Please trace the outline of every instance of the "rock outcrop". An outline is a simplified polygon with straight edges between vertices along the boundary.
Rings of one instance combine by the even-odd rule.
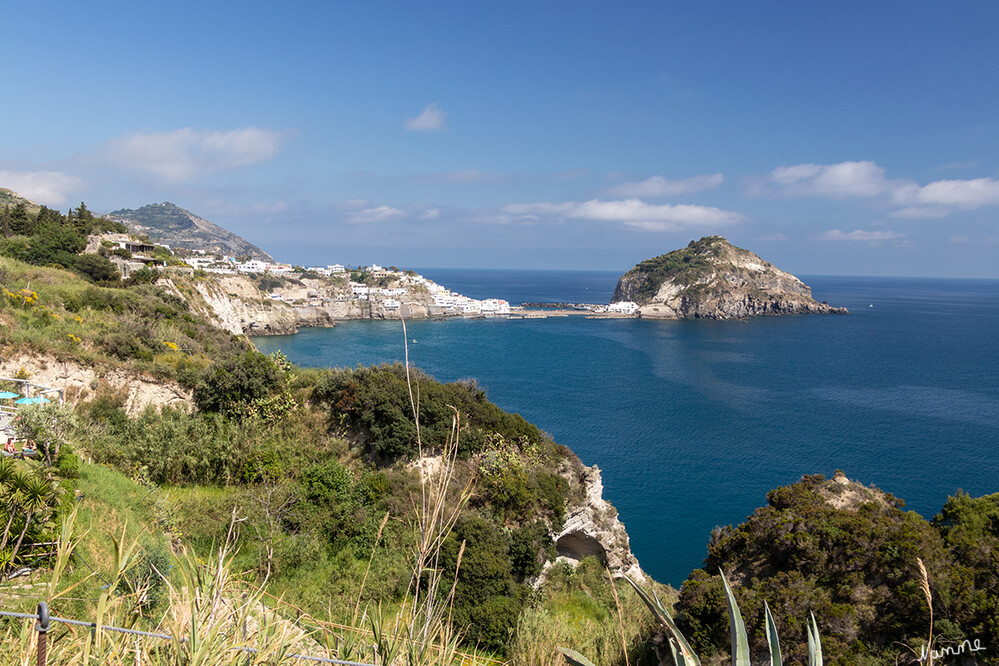
[[[308,306],[296,306],[280,301],[261,299],[258,293],[245,294],[242,283],[249,284],[245,278],[227,278],[214,282],[197,283],[195,287],[208,307],[206,315],[222,329],[234,334],[263,335],[275,335],[292,334],[304,327],[330,327],[335,324],[334,319],[326,309]]]
[[[639,305],[638,316],[654,318],[693,318],[724,319],[771,315],[828,313],[845,314],[848,310],[815,301],[810,288],[793,275],[778,269],[750,251],[735,247],[721,236],[710,236],[692,242],[685,248],[642,262],[620,278],[611,303],[631,301]]]
[[[644,582],[645,578],[638,561],[631,551],[628,535],[617,514],[617,510],[602,497],[603,488],[600,469],[596,466],[582,467],[578,480],[583,486],[583,499],[578,505],[569,507],[562,530],[553,536],[560,561],[576,563],[588,556],[594,556],[603,563],[616,575],[625,574],[640,582]]]
[[[73,404],[80,400],[90,398],[98,391],[103,390],[125,394],[124,408],[131,417],[137,415],[152,405],[158,409],[164,406],[187,407],[193,404],[191,391],[175,383],[140,374],[129,370],[94,367],[70,360],[61,360],[51,356],[32,354],[17,354],[0,361],[0,376],[12,377],[25,374],[30,382],[63,390],[66,402]]]

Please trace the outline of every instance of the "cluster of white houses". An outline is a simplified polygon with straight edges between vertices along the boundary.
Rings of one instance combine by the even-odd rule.
[[[376,264],[363,268],[364,273],[373,278],[389,278],[394,287],[379,287],[348,280],[350,292],[334,297],[328,297],[320,300],[344,300],[373,301],[386,310],[397,310],[403,306],[405,296],[411,292],[429,294],[434,307],[445,313],[458,313],[466,315],[500,315],[511,314],[510,303],[501,299],[475,299],[458,294],[412,271],[406,272],[383,267]],[[236,258],[214,256],[203,251],[195,251],[183,260],[193,269],[222,274],[270,274],[286,277],[300,277],[301,269],[288,264],[251,260],[240,262]],[[125,277],[142,266],[163,263],[161,259],[151,257],[158,244],[134,240],[125,234],[105,234],[94,238],[93,252],[101,244],[129,251],[127,257],[111,256]],[[590,311],[632,315],[639,310],[638,304],[629,301],[612,303],[607,306],[589,306]],[[307,272],[323,277],[346,277],[354,272],[343,265],[334,265],[306,267]],[[320,294],[309,291],[309,305],[319,306]],[[281,294],[271,294],[272,299],[285,300]]]
[[[434,305],[444,310],[474,315],[510,314],[510,304],[503,299],[473,299],[451,291],[419,274],[394,270],[374,264],[363,270],[372,278],[390,278],[401,286],[389,288],[371,286],[367,284],[353,281],[348,282],[352,298],[359,301],[378,300],[381,306],[388,310],[399,309],[403,303],[400,299],[414,289],[430,293]],[[244,273],[253,274],[268,273],[281,276],[288,276],[296,272],[291,265],[271,263],[255,260],[239,263],[232,257],[218,258],[202,253],[184,259],[193,268],[217,273],[230,274]],[[334,277],[348,274],[348,269],[339,263],[322,267],[317,266],[305,267],[308,272],[324,277]],[[276,299],[282,298],[275,294]]]
[[[451,291],[419,274],[392,271],[373,264],[366,272],[375,277],[391,277],[403,286],[391,288],[379,288],[351,281],[349,285],[355,298],[366,301],[376,294],[381,296],[381,305],[388,310],[401,308],[402,302],[396,299],[409,293],[413,288],[429,293],[435,306],[447,311],[457,311],[463,314],[510,314],[510,306],[507,301],[500,299],[491,299],[477,300]]]

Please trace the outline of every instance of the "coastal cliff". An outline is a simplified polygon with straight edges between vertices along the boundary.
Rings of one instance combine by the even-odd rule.
[[[685,248],[641,262],[619,279],[611,303],[632,302],[638,305],[637,315],[653,318],[696,318],[719,319],[742,318],[765,315],[847,313],[846,308],[839,308],[815,301],[810,288],[793,275],[777,268],[750,251],[736,247],[720,236],[710,236],[692,242]]]
[[[415,319],[461,315],[460,310],[435,306],[432,297],[424,292],[414,291],[389,297],[378,293],[361,299],[353,295],[345,280],[341,282],[303,277],[277,279],[272,285],[268,285],[247,275],[211,275],[205,278],[190,279],[175,274],[160,280],[159,284],[181,298],[217,327],[232,334],[258,336],[295,334],[300,328],[333,327],[340,320],[374,319]]]
[[[566,519],[561,529],[553,537],[559,560],[575,565],[588,556],[594,556],[615,575],[627,575],[639,582],[644,582],[645,578],[638,561],[630,549],[630,540],[624,525],[619,519],[616,508],[603,498],[603,487],[600,469],[596,465],[586,467],[581,465],[578,471],[574,469],[563,470],[563,476],[567,477],[571,484],[579,484],[583,492],[581,500],[570,504],[567,508]]]

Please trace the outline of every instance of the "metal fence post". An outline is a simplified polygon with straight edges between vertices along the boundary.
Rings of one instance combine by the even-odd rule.
[[[36,611],[38,622],[35,629],[39,632],[37,646],[37,666],[46,666],[47,656],[47,633],[50,623],[49,610],[45,601],[39,601]]]

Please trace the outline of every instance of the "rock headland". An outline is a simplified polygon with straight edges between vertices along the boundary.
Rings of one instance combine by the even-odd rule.
[[[750,251],[736,247],[720,236],[708,236],[692,242],[685,248],[641,262],[620,278],[611,303],[633,302],[638,306],[635,314],[642,317],[675,319],[682,318],[729,319],[768,315],[805,314],[846,314],[848,310],[818,302],[812,297],[811,289],[795,276],[779,269]]]

